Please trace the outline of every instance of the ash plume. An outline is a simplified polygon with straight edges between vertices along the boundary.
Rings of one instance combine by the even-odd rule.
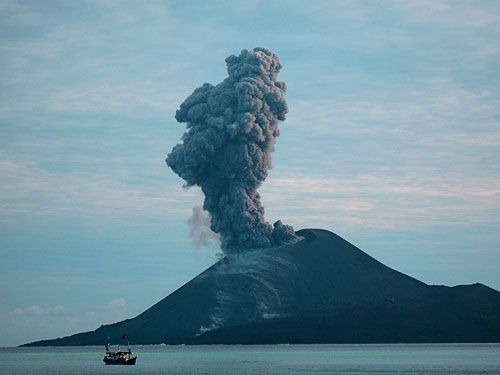
[[[278,221],[272,226],[264,220],[264,211],[257,189],[267,177],[267,172],[271,165],[271,157],[276,139],[279,135],[278,120],[284,121],[288,109],[284,94],[286,90],[286,84],[276,79],[281,66],[278,55],[269,49],[258,47],[251,51],[243,50],[239,56],[232,55],[226,58],[228,77],[216,86],[207,83],[196,89],[180,106],[175,115],[177,121],[187,123],[187,129],[182,138],[182,142],[176,145],[166,159],[167,165],[186,182],[185,187],[196,185],[200,186],[205,196],[203,209],[210,213],[212,231],[220,234],[221,248],[226,253],[243,249],[279,245],[297,238],[292,227]]]
[[[192,212],[192,216],[188,219],[187,223],[190,228],[190,237],[196,247],[217,245],[217,247],[220,242],[217,234],[210,230],[210,218],[209,214],[203,211],[201,206],[194,206]]]

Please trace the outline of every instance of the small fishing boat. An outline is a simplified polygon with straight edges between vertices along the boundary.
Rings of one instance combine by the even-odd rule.
[[[109,343],[105,345],[106,353],[103,360],[106,365],[135,365],[137,357],[133,355],[131,350],[129,342],[127,351],[121,351],[118,344],[118,352],[113,352],[109,350]],[[125,340],[127,336],[123,334],[122,338]],[[108,339],[109,342],[109,336]]]
[[[134,354],[130,351],[122,352],[123,351],[119,351],[117,352],[107,352],[103,360],[106,365],[110,364],[117,365],[135,365],[137,357],[132,355]]]

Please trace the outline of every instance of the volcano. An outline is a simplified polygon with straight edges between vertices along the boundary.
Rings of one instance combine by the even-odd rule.
[[[294,244],[230,254],[186,284],[135,318],[104,326],[92,331],[61,338],[30,343],[24,346],[50,346],[101,345],[110,337],[112,342],[120,342],[121,334],[126,333],[135,344],[237,344],[322,343],[485,342],[500,342],[500,292],[481,284],[461,285],[453,287],[428,285],[386,266],[332,232],[316,229],[304,229],[295,233],[303,239]]]

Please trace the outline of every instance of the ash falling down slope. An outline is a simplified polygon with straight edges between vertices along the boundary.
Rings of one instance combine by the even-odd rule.
[[[100,327],[96,330],[59,339],[34,342],[27,346],[100,345],[110,336],[112,342],[119,343],[124,332],[136,344],[265,344],[290,343],[482,342],[500,342],[500,292],[480,284],[449,287],[428,285],[387,267],[340,237],[326,230],[308,229],[296,232],[303,239],[293,244],[232,254],[226,257],[152,307],[135,318]]]
[[[257,189],[267,177],[275,142],[279,134],[278,122],[285,119],[287,105],[284,97],[285,83],[276,80],[281,66],[278,56],[266,47],[226,58],[228,77],[218,85],[204,84],[183,102],[176,114],[177,121],[187,123],[187,131],[165,161],[190,186],[199,185],[205,196],[203,208],[210,214],[210,230],[219,234],[225,258],[135,318],[64,338],[26,344],[33,346],[62,345],[100,345],[109,337],[117,343],[125,331],[135,344],[223,344],[389,342],[500,342],[500,293],[481,284],[451,287],[430,286],[385,266],[333,233],[315,228],[294,232],[293,228],[278,221],[272,226],[264,220],[264,212]]]

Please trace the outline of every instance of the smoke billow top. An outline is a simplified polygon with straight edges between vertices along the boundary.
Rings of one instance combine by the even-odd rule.
[[[257,189],[267,177],[267,172],[271,165],[271,157],[276,139],[279,135],[278,120],[284,120],[288,109],[284,94],[286,90],[286,84],[276,79],[281,66],[278,55],[269,49],[258,47],[252,51],[242,50],[239,56],[232,55],[226,58],[228,77],[216,86],[206,83],[197,89],[182,103],[175,116],[178,122],[186,122],[187,129],[182,138],[182,142],[176,145],[166,159],[167,165],[186,182],[186,186],[200,185],[205,197],[203,208],[210,213],[212,231],[220,234],[221,246],[226,253],[248,248],[274,246],[296,239],[293,228],[278,221],[272,226],[264,220],[264,211]]]

